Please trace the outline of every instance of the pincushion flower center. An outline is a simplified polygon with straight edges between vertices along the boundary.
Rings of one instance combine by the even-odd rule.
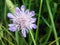
[[[21,26],[26,26],[26,20],[25,19],[21,19],[20,24],[21,22]]]
[[[21,27],[26,27],[30,24],[30,20],[29,16],[25,15],[19,15],[14,18],[15,20],[15,24],[18,24],[20,28]]]

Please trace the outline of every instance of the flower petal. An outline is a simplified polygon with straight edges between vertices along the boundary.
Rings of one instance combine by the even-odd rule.
[[[32,18],[31,21],[31,23],[34,23],[36,20],[36,18]]]
[[[29,14],[29,11],[28,8],[25,12],[25,14]]]
[[[34,16],[35,14],[34,10],[33,12],[32,10],[30,13],[30,16]]]
[[[21,11],[23,11],[24,13],[25,8],[23,4],[21,7]]]
[[[11,27],[15,26],[15,24],[10,24],[7,26]]]
[[[26,32],[23,28],[22,33],[22,34],[25,38],[26,36]]]
[[[9,30],[13,32],[16,31],[17,28],[15,27],[9,27]]]
[[[7,17],[8,15],[8,18],[14,18],[14,16],[10,13],[8,13]]]
[[[31,24],[30,26],[31,30],[32,28],[36,29],[37,28],[36,24]]]
[[[20,14],[21,11],[20,10],[18,7],[16,7],[15,12],[17,15]]]

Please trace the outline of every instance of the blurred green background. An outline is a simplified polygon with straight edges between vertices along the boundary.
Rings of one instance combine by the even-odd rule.
[[[36,45],[60,45],[60,0],[10,0],[14,5],[19,7],[19,9],[21,5],[25,5],[26,9],[30,9],[30,11],[34,10],[36,14],[35,14],[34,18],[35,16],[37,18],[36,25],[37,23],[37,28],[35,31],[33,28],[32,32],[34,39],[36,43]],[[8,24],[12,22],[10,20],[7,16],[7,13],[11,12],[11,10],[9,10],[9,8],[7,4],[6,5],[6,0],[0,0],[0,45],[35,45],[33,40],[30,34],[31,33],[28,33],[26,38],[22,37],[22,35],[19,30],[17,40],[16,39],[16,33],[14,32],[9,31],[8,28]]]

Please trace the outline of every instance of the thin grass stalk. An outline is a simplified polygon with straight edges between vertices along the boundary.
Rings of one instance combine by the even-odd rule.
[[[43,45],[46,45],[51,35],[52,29],[51,25],[49,24],[43,16],[41,16],[43,20],[48,27],[48,29],[50,29],[47,35],[47,37],[44,42]]]
[[[40,5],[38,17],[37,25],[36,34],[35,39],[37,42],[38,34],[39,26],[41,14],[41,12],[43,0],[40,0]]]
[[[34,45],[36,45],[36,43],[31,30],[28,32],[30,32]]]
[[[23,5],[26,6],[25,2],[26,1],[22,0]]]
[[[32,30],[29,31],[33,41],[34,45],[36,45],[36,42],[33,35]],[[29,4],[28,7],[30,11],[31,4],[31,0],[29,0]]]
[[[7,10],[6,7],[6,2],[5,0],[4,11],[4,20],[7,28],[7,26],[6,15]]]
[[[16,30],[15,34],[17,45],[19,45],[19,39],[18,30]]]
[[[51,21],[52,26],[55,38],[56,40],[58,38],[56,29],[54,24],[53,15],[51,11],[51,9],[49,5],[49,1],[47,0],[46,1],[46,2],[49,14]],[[59,45],[59,41],[56,41],[56,45]]]
[[[49,45],[51,45],[55,43],[56,41],[60,40],[60,37],[55,40],[49,43]]]

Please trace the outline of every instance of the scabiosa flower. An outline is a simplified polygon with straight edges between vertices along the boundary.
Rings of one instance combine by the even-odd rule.
[[[37,26],[35,26],[37,25],[33,23],[36,21],[36,18],[32,18],[35,14],[35,12],[33,11],[30,12],[27,8],[26,12],[25,9],[24,5],[22,5],[20,10],[17,6],[14,13],[15,14],[8,13],[7,17],[8,15],[8,19],[9,17],[12,21],[12,24],[7,25],[9,26],[9,30],[13,32],[17,30],[19,30],[17,31],[21,30],[23,36],[26,37],[26,33],[27,33],[29,29],[30,31],[33,27],[35,30]]]

